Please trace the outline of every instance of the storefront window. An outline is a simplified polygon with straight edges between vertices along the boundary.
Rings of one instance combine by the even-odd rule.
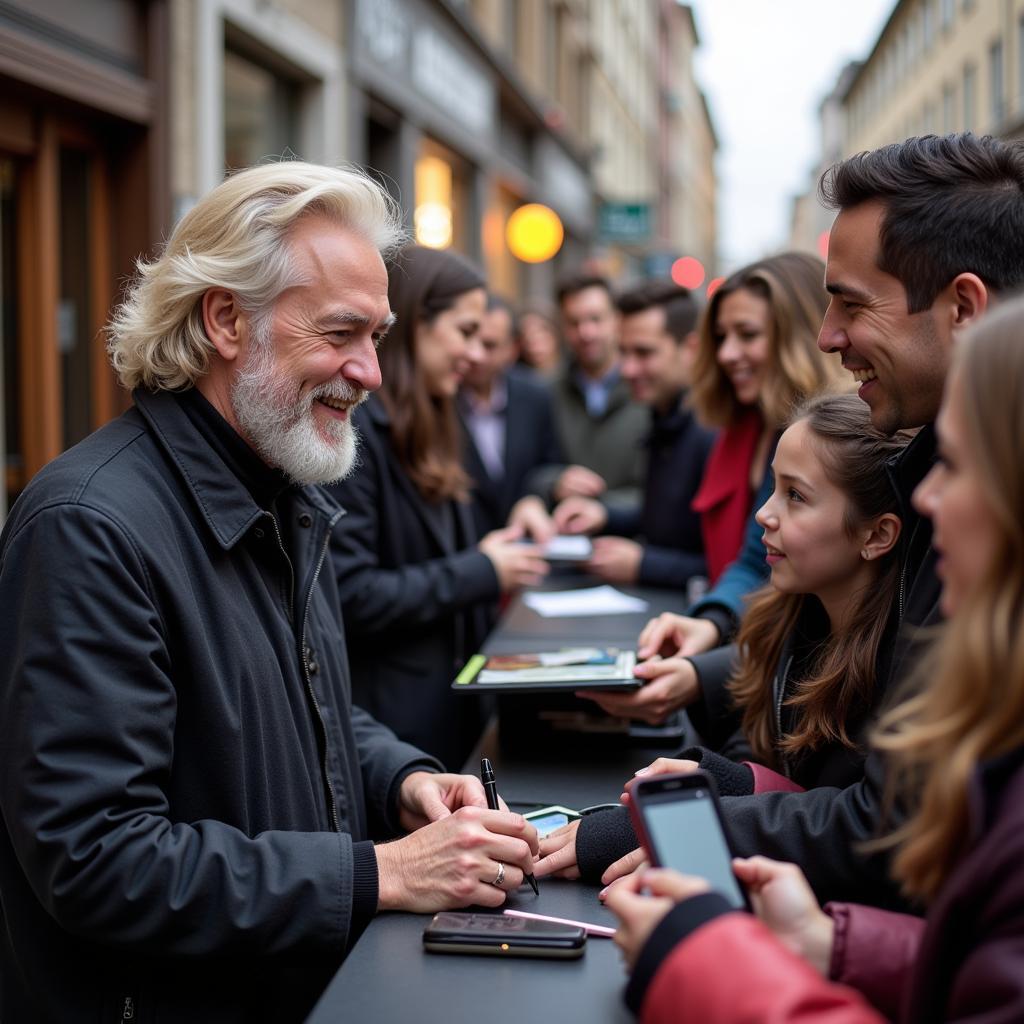
[[[224,140],[225,164],[228,169],[247,167],[269,156],[286,156],[299,151],[298,108],[298,87],[296,83],[280,76],[236,51],[227,48],[224,55]]]
[[[468,207],[468,171],[463,161],[451,151],[431,140],[424,138],[415,165],[415,183],[414,230],[417,243],[428,247],[442,249],[452,247],[466,252],[470,217]]]

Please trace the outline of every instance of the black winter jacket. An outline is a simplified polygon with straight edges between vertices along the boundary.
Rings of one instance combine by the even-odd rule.
[[[402,738],[438,757],[453,770],[458,770],[482,733],[485,717],[479,698],[453,693],[451,684],[469,656],[475,653],[485,638],[501,591],[491,560],[477,548],[470,506],[449,501],[452,531],[448,535],[438,524],[442,509],[428,505],[399,462],[391,443],[389,419],[381,401],[372,396],[353,416],[360,435],[360,467],[331,491],[349,511],[333,534],[332,557],[344,613],[355,699]]]
[[[395,835],[397,786],[413,767],[440,767],[352,706],[336,585],[323,563],[339,508],[318,488],[292,489],[282,523],[260,508],[188,418],[177,395],[137,392],[135,407],[45,467],[17,502],[0,539],[0,874],[0,1016],[4,1021],[111,1022],[293,1021],[303,1018],[351,943],[353,906],[377,880],[370,835]],[[288,553],[278,539],[291,536]]]
[[[715,438],[715,433],[701,426],[685,404],[685,395],[681,395],[670,412],[664,415],[651,414],[650,430],[645,442],[648,460],[642,505],[637,508],[609,507],[606,533],[639,537],[644,547],[639,573],[639,582],[644,585],[685,589],[689,578],[706,572],[700,516],[689,507],[702,479],[706,462]]]
[[[723,808],[737,853],[745,856],[760,854],[801,865],[820,901],[854,902],[903,909],[905,905],[889,875],[886,854],[865,855],[861,841],[876,837],[884,826],[885,766],[883,757],[872,750],[865,759],[863,776],[849,786],[819,786],[802,793],[776,792],[723,798]],[[931,546],[931,523],[912,510],[910,495],[934,462],[936,447],[934,428],[928,425],[889,463],[890,478],[900,499],[905,542],[900,590],[894,613],[898,630],[888,659],[881,663],[877,689],[880,699],[900,690],[892,684],[913,668],[919,639],[917,627],[939,622],[938,600],[941,588],[935,573],[935,556]],[[576,839],[578,864],[585,878],[599,877],[605,866],[638,845],[626,815],[618,810],[583,818]],[[715,654],[726,663],[732,653],[725,647]]]

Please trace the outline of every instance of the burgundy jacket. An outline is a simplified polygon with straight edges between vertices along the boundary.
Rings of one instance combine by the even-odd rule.
[[[892,1018],[904,1024],[935,1024],[940,1021],[991,1024],[1024,1020],[1024,747],[982,767],[971,782],[969,797],[969,849],[940,890],[925,920],[845,903],[829,907],[837,923],[831,971],[834,981],[826,981],[778,942],[756,919],[712,905],[717,897],[705,896],[699,922],[683,903],[658,926],[642,953],[627,998],[641,1009],[642,1024],[679,1024],[686,1021],[720,1024],[771,1020],[774,1024],[813,1021],[829,1024],[869,1024]],[[687,919],[692,934],[673,945],[657,965],[648,956],[664,950],[674,923]]]

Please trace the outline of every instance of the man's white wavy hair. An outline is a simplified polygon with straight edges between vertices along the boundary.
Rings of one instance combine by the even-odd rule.
[[[386,260],[405,240],[399,207],[387,192],[361,170],[351,166],[333,167],[297,162],[279,162],[256,166],[232,175],[200,200],[175,228],[160,257],[150,262],[139,259],[136,277],[108,326],[108,351],[121,385],[130,389],[141,385],[153,390],[184,389],[206,374],[213,348],[204,331],[201,298],[210,287],[232,291],[244,311],[256,321],[267,314],[283,291],[296,282],[287,237],[292,226],[305,214],[325,214],[370,240]]]

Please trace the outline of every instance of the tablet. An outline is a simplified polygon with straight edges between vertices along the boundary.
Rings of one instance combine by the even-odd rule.
[[[644,683],[633,675],[636,659],[635,651],[612,648],[565,648],[557,651],[511,655],[474,655],[451,685],[454,690],[462,692],[548,692],[592,689],[634,690]]]

